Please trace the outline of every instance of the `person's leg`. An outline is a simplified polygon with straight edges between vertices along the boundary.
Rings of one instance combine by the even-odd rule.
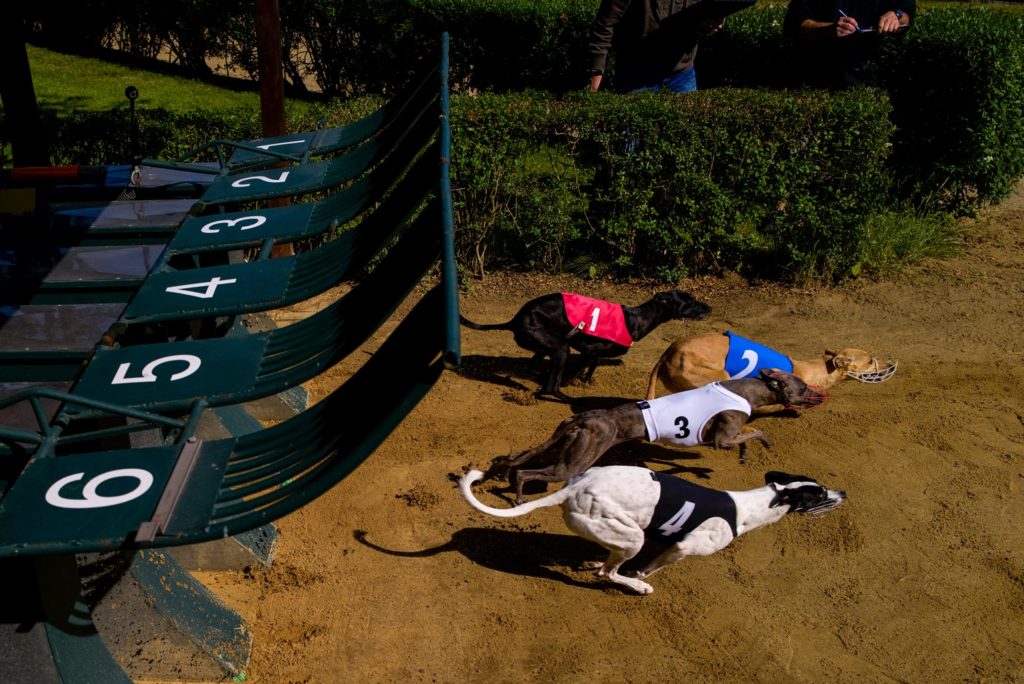
[[[663,83],[670,92],[680,93],[693,92],[697,90],[697,84],[695,71],[695,67],[691,67],[675,73]]]

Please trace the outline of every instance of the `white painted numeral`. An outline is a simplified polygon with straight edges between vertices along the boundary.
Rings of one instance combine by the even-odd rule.
[[[588,331],[594,332],[596,330],[600,313],[600,307],[595,307],[592,312],[591,316],[592,320]]]
[[[666,536],[670,536],[682,529],[685,523],[692,514],[695,508],[695,503],[687,501],[675,515],[658,528]]]
[[[80,480],[84,477],[84,473],[76,473],[62,478],[49,487],[45,495],[45,500],[53,506],[61,508],[76,509],[82,509],[108,507],[120,504],[142,496],[152,486],[154,479],[152,474],[146,470],[135,468],[124,468],[110,471],[94,477],[84,484],[81,499],[64,498],[60,493],[61,489],[68,484]],[[137,486],[132,491],[116,496],[103,496],[98,494],[96,490],[103,483],[109,480],[123,477],[135,478],[138,482]]]
[[[244,177],[232,182],[232,187],[239,188],[247,188],[252,185],[249,181],[256,181],[256,180],[268,183],[282,183],[286,181],[291,171],[283,171],[280,177],[275,179],[267,176],[260,175]]]
[[[163,364],[179,361],[187,362],[187,367],[183,370],[171,375],[169,379],[173,382],[189,376],[196,372],[201,365],[201,359],[193,355],[181,354],[157,358],[144,366],[139,376],[129,377],[127,373],[131,363],[121,363],[111,383],[112,385],[125,384],[156,382],[158,379],[153,369]]]
[[[217,276],[208,281],[192,283],[172,286],[165,288],[166,292],[194,297],[204,299],[209,299],[213,297],[216,290],[221,284],[229,284],[236,283],[238,279],[223,279]],[[194,289],[204,285],[206,287],[201,291]]]
[[[281,146],[291,145],[302,144],[306,142],[303,138],[299,140],[272,143],[256,146],[260,149],[266,150],[272,147]]]
[[[266,216],[255,215],[229,219],[220,219],[206,224],[199,230],[203,233],[210,234],[216,234],[220,232],[219,228],[212,227],[222,224],[227,227],[231,227],[243,221],[253,221],[251,224],[240,227],[240,231],[250,230],[264,224],[267,220]]]
[[[735,379],[743,378],[747,376],[756,368],[758,361],[758,356],[756,352],[748,349],[743,352],[742,359],[747,360],[747,365],[739,372],[731,377]]]

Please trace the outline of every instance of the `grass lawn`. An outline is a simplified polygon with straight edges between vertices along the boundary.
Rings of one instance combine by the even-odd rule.
[[[41,108],[59,112],[74,111],[103,111],[127,106],[128,101],[123,93],[128,85],[135,85],[140,92],[135,104],[140,107],[157,107],[176,112],[228,109],[239,107],[259,108],[258,92],[240,92],[208,84],[198,80],[167,75],[96,59],[65,54],[29,45],[27,49],[37,99]]]

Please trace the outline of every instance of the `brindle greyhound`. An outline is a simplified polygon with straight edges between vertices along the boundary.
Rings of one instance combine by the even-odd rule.
[[[818,405],[826,396],[790,373],[764,370],[758,377],[724,381],[650,401],[630,402],[608,410],[591,410],[569,417],[558,426],[551,438],[537,447],[509,456],[495,459],[488,471],[490,477],[506,477],[515,468],[516,503],[523,503],[523,486],[531,479],[546,482],[566,481],[590,467],[610,448],[630,440],[667,441],[686,446],[709,444],[719,449],[738,447],[741,462],[745,461],[747,440],[757,439],[770,448],[772,443],[760,429],[745,429],[752,410],[764,405],[779,404],[793,408]],[[543,468],[528,470],[518,468],[540,454],[554,456],[556,463]]]

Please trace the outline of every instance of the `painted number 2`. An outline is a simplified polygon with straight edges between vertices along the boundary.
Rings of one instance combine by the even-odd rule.
[[[758,356],[756,352],[748,349],[743,352],[742,359],[748,363],[741,371],[731,377],[735,379],[743,378],[747,376],[756,368],[758,361]]]
[[[86,482],[82,490],[82,499],[65,498],[60,492],[66,485],[81,480],[85,473],[75,473],[62,478],[49,487],[45,495],[45,500],[54,507],[73,509],[82,509],[108,507],[127,502],[143,495],[152,486],[154,479],[152,474],[146,470],[135,468],[124,468],[110,471],[96,476]],[[97,488],[108,480],[125,477],[137,479],[137,486],[131,491],[117,496],[104,496],[97,493]]]
[[[245,177],[234,181],[231,185],[236,188],[247,188],[251,186],[251,181],[260,181],[268,183],[282,183],[286,181],[290,173],[289,171],[283,171],[281,175],[276,179],[267,176],[259,175]]]

